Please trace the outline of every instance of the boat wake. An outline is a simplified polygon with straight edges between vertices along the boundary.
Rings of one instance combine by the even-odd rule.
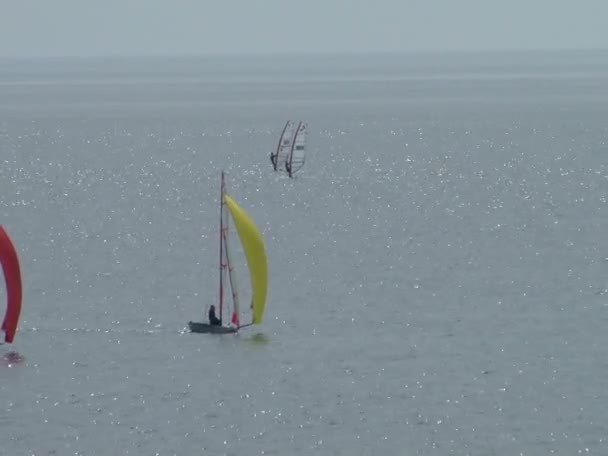
[[[25,357],[15,351],[9,351],[9,352],[2,354],[0,358],[0,366],[9,368],[22,363],[25,359]]]
[[[147,329],[131,328],[52,328],[30,327],[32,328],[21,328],[19,332],[25,332],[34,333],[38,332],[47,334],[52,333],[92,334],[114,334],[118,335],[125,334],[154,335],[159,334],[181,334],[186,332],[187,328],[179,329],[170,329],[159,327]]]

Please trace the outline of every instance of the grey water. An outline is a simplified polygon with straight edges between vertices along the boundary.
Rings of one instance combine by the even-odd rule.
[[[0,60],[0,219],[18,248],[24,284],[23,312],[14,344],[0,346],[0,455],[379,455],[559,455],[608,454],[608,52],[589,52],[100,59]],[[205,307],[218,300],[218,235],[220,170],[225,169],[231,195],[250,213],[264,235],[269,265],[268,299],[264,323],[227,336],[189,334],[186,322],[203,319]],[[309,147],[306,165],[294,179],[272,171],[269,156],[287,119],[309,122]],[[244,260],[236,265],[242,300],[249,301],[248,276]]]

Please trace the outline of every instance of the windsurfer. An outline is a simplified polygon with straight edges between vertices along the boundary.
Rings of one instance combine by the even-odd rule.
[[[270,159],[274,169],[276,172],[277,166],[277,156],[273,153],[270,154]]]
[[[216,317],[215,312],[215,306],[211,304],[208,314],[209,319],[209,323],[210,325],[214,325],[221,326],[221,320]]]

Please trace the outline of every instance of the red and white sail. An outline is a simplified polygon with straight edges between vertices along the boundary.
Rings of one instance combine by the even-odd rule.
[[[239,300],[236,273],[231,258],[231,254],[229,242],[230,237],[229,212],[225,206],[225,202],[224,197],[227,192],[224,173],[222,171],[221,195],[220,236],[220,302],[220,320],[223,320],[223,315],[225,311],[230,312],[230,323],[238,327],[240,326],[239,307]],[[228,302],[225,298],[225,292],[227,288],[230,292],[231,299]]]

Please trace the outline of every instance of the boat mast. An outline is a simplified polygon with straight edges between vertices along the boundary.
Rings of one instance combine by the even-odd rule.
[[[224,292],[223,287],[223,280],[225,267],[224,262],[224,244],[225,236],[223,223],[224,197],[225,188],[224,177],[224,172],[222,169],[221,176],[220,208],[220,260],[219,296],[219,318],[222,322],[223,308],[223,296]]]
[[[227,271],[232,299],[233,314],[232,317],[236,316],[237,322],[240,318],[238,290],[236,276],[232,262],[229,245],[229,238],[230,234],[229,221],[230,217],[224,206],[226,205],[224,197],[227,193],[224,173],[222,171],[221,218],[220,222],[221,232],[220,247],[221,245],[220,257],[221,261],[220,304],[220,320],[223,324],[224,290],[224,278]]]

